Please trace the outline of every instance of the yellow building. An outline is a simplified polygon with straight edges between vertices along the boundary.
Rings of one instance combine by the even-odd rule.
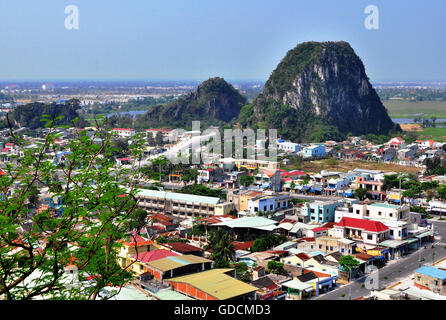
[[[121,240],[123,245],[118,256],[118,263],[122,268],[126,268],[131,262],[131,256],[148,251],[150,251],[150,247],[154,242],[146,239],[138,235],[132,235],[128,241]]]
[[[234,204],[230,202],[224,202],[226,203],[221,203],[216,205],[215,208],[215,215],[228,215],[234,208]]]
[[[248,204],[249,200],[253,198],[262,194],[262,192],[252,191],[248,191],[244,193],[241,193],[240,195],[239,204],[240,210],[238,211],[248,211]]]

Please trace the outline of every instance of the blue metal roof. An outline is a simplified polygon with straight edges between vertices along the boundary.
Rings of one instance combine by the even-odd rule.
[[[423,274],[429,276],[433,278],[444,280],[446,279],[446,271],[439,269],[435,267],[429,266],[423,266],[415,271],[415,272]]]

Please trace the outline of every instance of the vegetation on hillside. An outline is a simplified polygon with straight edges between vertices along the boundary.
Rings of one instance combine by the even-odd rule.
[[[54,125],[73,125],[73,120],[77,119],[76,126],[83,127],[86,123],[82,117],[79,117],[78,111],[80,108],[80,103],[78,99],[73,99],[61,104],[53,103],[47,104],[36,102],[28,104],[17,106],[11,114],[11,121],[14,126],[25,127],[32,129],[43,128],[45,124],[42,120],[43,117],[54,121]]]

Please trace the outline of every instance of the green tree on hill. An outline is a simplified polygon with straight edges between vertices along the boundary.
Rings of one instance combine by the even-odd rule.
[[[254,177],[249,175],[245,175],[241,177],[240,178],[240,184],[245,187],[247,187],[253,184],[254,182]]]
[[[363,200],[365,199],[367,193],[367,189],[361,188],[359,188],[355,190],[354,193],[355,198],[356,198],[362,201]]]

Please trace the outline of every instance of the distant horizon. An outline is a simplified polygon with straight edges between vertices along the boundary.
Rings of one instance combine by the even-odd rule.
[[[188,83],[197,82],[202,82],[215,77],[210,77],[205,79],[124,79],[126,78],[118,79],[93,79],[95,78],[87,79],[89,78],[81,79],[36,79],[0,79],[0,84],[9,83],[13,84],[20,83],[49,83],[78,82],[93,82],[104,83],[108,82],[112,83],[127,82],[143,82],[148,83],[159,82],[163,83],[176,82]],[[371,84],[390,83],[408,83],[406,84],[414,83],[412,84],[421,83],[442,83],[446,84],[446,80],[374,80],[370,79]],[[247,83],[254,82],[260,82],[264,83],[269,79],[227,79],[220,76],[214,76],[219,77],[230,83],[235,82],[243,82]]]

